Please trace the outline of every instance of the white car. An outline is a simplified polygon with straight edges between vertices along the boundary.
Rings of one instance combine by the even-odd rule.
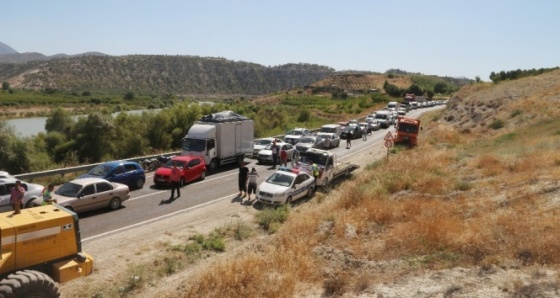
[[[23,202],[24,208],[27,208],[41,205],[43,201],[42,197],[42,193],[44,186],[38,184],[28,183],[21,180],[21,184],[25,191]],[[11,211],[13,208],[10,202],[10,196],[12,187],[14,187],[18,179],[14,178],[0,178],[0,212]]]
[[[124,184],[114,182],[110,182],[101,178],[82,178],[66,182],[52,193],[52,197],[57,201],[57,204],[72,210],[77,213],[83,212],[96,209],[108,208],[114,210],[120,208],[122,203],[130,198],[130,194],[129,187]]]
[[[322,137],[328,140],[328,146],[329,150],[330,148],[339,147],[340,143],[340,139],[339,135],[335,133],[330,133],[320,132],[316,135]]]
[[[272,153],[271,148],[272,144],[270,144],[267,146],[258,153],[257,158],[258,162],[262,164],[268,163],[272,163],[273,159],[272,158]],[[276,142],[277,147],[278,145],[279,153],[282,148],[284,148],[285,149],[288,155],[288,159],[290,159],[292,155],[293,157],[293,152],[296,148],[291,144],[283,142]],[[279,156],[277,162],[280,163]]]
[[[312,195],[315,187],[315,179],[307,173],[298,170],[284,168],[277,171],[259,185],[257,193],[257,200],[265,204],[276,205],[290,204],[294,201],[303,197]]]
[[[275,141],[280,142],[282,141],[276,138],[268,137],[267,138],[263,138],[255,139],[253,143],[253,150],[252,157],[257,157],[258,153],[267,146],[272,143],[273,140],[277,140]]]
[[[9,172],[4,171],[0,171],[0,179],[13,178],[15,179],[16,178],[8,173]]]
[[[305,128],[296,128],[292,130],[287,132],[284,138],[284,142],[294,145],[298,142],[301,137],[311,134],[309,130]]]

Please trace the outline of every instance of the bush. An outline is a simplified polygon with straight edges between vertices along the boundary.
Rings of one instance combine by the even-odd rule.
[[[284,205],[277,208],[268,208],[257,214],[256,215],[256,219],[257,223],[270,233],[274,233],[277,229],[277,225],[284,222],[288,217],[290,209],[289,205]]]
[[[503,121],[499,119],[494,119],[492,123],[490,123],[489,127],[495,130],[499,129],[504,127],[504,121]]]

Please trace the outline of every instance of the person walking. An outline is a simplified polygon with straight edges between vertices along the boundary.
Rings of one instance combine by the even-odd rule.
[[[247,198],[249,203],[251,200],[251,193],[255,194],[256,197],[257,183],[257,177],[259,177],[259,176],[255,168],[253,167],[248,175],[248,190],[247,194],[248,196]]]
[[[276,141],[275,139],[272,143],[271,149],[272,155],[272,167],[270,168],[275,169],[276,167],[276,165],[278,161],[279,152],[278,147],[276,143]]]
[[[280,164],[285,167],[287,167],[287,164],[288,156],[287,152],[283,146],[282,149],[280,151]]]
[[[169,200],[173,200],[175,199],[174,195],[176,190],[177,194],[177,198],[180,197],[180,182],[181,172],[179,168],[177,167],[177,163],[173,161],[170,178],[171,188],[171,195],[169,199]]]
[[[238,197],[243,197],[242,193],[245,192],[245,196],[247,193],[247,185],[248,173],[249,171],[247,167],[245,161],[240,164],[238,180],[239,193]]]
[[[25,189],[21,186],[21,181],[17,180],[14,187],[12,187],[10,194],[10,203],[12,204],[14,212],[13,214],[18,214],[22,213],[20,211],[23,207],[23,198],[25,193]]]

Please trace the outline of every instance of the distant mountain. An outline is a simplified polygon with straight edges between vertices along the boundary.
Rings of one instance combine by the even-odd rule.
[[[75,57],[88,56],[107,56],[106,54],[98,52],[89,52],[80,54],[72,55],[62,54],[58,54],[51,56],[47,56],[43,54],[34,52],[20,53],[15,50],[9,46],[5,44],[0,42],[0,63],[25,63],[31,61],[43,61],[52,59],[63,58]]]
[[[18,52],[14,50],[14,49],[7,45],[1,42],[0,43],[0,55],[9,54],[17,54]]]

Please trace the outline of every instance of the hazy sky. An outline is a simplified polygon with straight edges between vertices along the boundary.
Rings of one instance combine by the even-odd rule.
[[[433,75],[474,78],[478,76],[487,81],[491,71],[555,67],[560,65],[560,0],[472,0],[468,1],[448,0],[343,0],[220,1],[161,0],[155,1],[133,0],[0,0],[0,41],[20,52],[38,52],[49,56],[60,53],[71,54],[96,51],[111,55],[145,54],[166,55],[192,55],[204,57],[221,57],[231,60],[252,62],[268,66],[290,63],[308,63],[328,66],[338,70],[363,70],[381,72],[393,68]]]

